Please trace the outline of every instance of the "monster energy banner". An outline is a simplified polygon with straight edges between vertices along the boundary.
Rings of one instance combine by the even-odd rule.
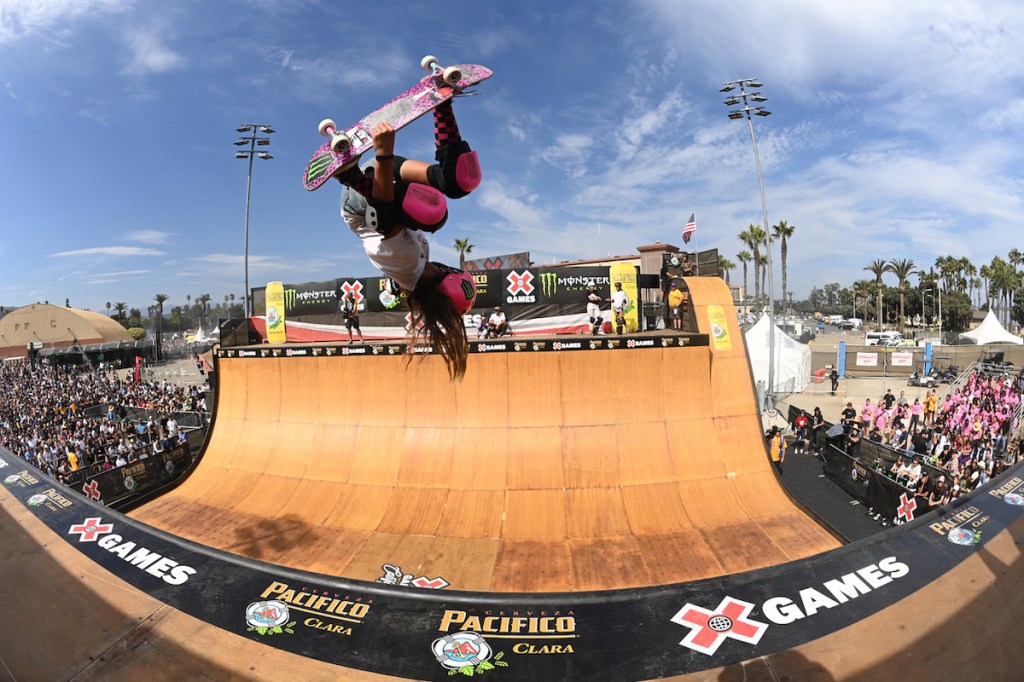
[[[585,307],[587,286],[591,282],[596,283],[601,298],[611,298],[612,289],[608,266],[589,266],[585,267],[535,267],[473,271],[473,276],[477,289],[476,309],[486,310],[498,306],[504,306],[510,318],[536,317],[557,312],[578,312]],[[285,284],[285,314],[289,320],[310,320],[311,316],[338,315],[340,298],[350,291],[354,294],[361,313],[403,313],[408,309],[400,303],[389,308],[380,300],[385,287],[383,277],[347,278],[298,284]],[[253,292],[254,314],[265,315],[265,288],[255,288]]]
[[[598,293],[604,298],[611,298],[611,284],[608,266],[593,266],[588,267],[559,267],[494,270],[473,273],[478,292],[476,308],[488,308],[498,305],[509,308],[515,316],[515,308],[522,306],[530,307],[537,305],[568,307],[575,311],[585,308],[587,286],[592,281],[598,286]]]

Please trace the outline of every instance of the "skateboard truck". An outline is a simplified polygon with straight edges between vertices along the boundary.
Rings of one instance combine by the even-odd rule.
[[[462,78],[462,73],[457,67],[443,67],[439,64],[437,56],[427,55],[422,58],[421,63],[421,67],[432,74],[433,76],[442,80],[449,85],[455,86]]]
[[[352,142],[346,134],[337,130],[335,122],[331,119],[325,119],[320,122],[318,129],[321,136],[332,138],[331,147],[334,152],[339,155],[343,154],[351,148]]]

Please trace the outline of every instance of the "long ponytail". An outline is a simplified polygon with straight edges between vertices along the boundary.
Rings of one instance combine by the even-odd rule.
[[[410,351],[417,345],[430,345],[439,350],[444,360],[452,383],[461,380],[465,373],[469,348],[469,344],[462,317],[456,309],[451,299],[440,290],[435,282],[421,280],[409,295],[407,301],[411,310],[411,328],[409,334],[409,345]]]

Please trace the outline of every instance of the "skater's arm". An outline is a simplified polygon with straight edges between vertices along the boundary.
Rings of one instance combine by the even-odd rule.
[[[374,175],[374,183],[372,191],[373,198],[384,201],[394,201],[393,154],[395,130],[390,123],[383,122],[375,126],[373,132],[373,140],[377,163]]]

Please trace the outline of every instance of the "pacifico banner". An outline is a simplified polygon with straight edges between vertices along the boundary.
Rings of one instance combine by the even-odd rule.
[[[628,295],[629,301],[625,312],[627,332],[635,332],[640,328],[638,310],[639,292],[637,284],[637,269],[634,265],[627,263],[615,263],[609,267],[609,273],[612,283],[611,291],[613,293],[615,283],[621,283],[623,291]],[[612,297],[610,292],[607,297]]]
[[[720,305],[708,305],[707,312],[710,329],[710,338],[715,350],[720,351],[726,351],[732,349],[731,337],[729,331],[728,322],[724,308]]]
[[[286,342],[285,311],[285,291],[282,281],[268,283],[266,289],[266,305],[267,335],[269,343],[278,344]]]

